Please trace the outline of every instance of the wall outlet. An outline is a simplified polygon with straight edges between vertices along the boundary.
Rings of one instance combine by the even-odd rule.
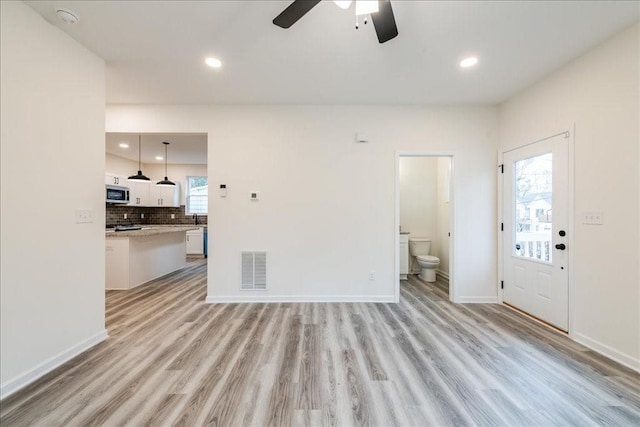
[[[78,223],[92,223],[93,221],[93,211],[90,209],[77,209],[75,212],[75,222]]]
[[[125,213],[123,216],[125,220],[126,219],[128,218],[128,214]]]
[[[375,281],[375,271],[370,271],[369,274],[369,281]]]
[[[144,219],[144,213],[141,213],[141,219]]]
[[[171,219],[175,219],[175,214],[171,214]]]

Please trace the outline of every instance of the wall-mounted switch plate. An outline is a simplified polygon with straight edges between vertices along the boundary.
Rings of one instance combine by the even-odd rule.
[[[250,199],[253,200],[257,200],[255,201],[259,200],[258,193],[256,192],[251,192],[250,195]]]
[[[171,219],[175,219],[175,214],[171,214]]]
[[[604,216],[602,211],[586,211],[588,212],[583,212],[582,218],[582,222],[583,224],[594,225],[603,225],[603,220]]]
[[[125,213],[123,216],[124,219],[127,219],[128,217],[129,216]]]
[[[141,219],[144,219],[144,213],[141,213]]]
[[[227,191],[226,184],[221,184],[219,188],[219,193],[220,197],[226,197],[227,195]]]
[[[77,209],[75,212],[75,222],[78,223],[92,223],[93,221],[93,211],[90,209]]]

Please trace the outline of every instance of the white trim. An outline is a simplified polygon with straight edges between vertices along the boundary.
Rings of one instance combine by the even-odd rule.
[[[568,255],[568,326],[567,331],[570,337],[573,337],[575,321],[575,312],[574,308],[575,300],[575,252],[575,225],[574,221],[575,213],[575,142],[576,126],[574,121],[571,128],[568,139],[568,204],[567,227],[568,236],[567,241],[570,249]]]
[[[98,333],[41,363],[28,371],[0,385],[0,399],[4,399],[35,381],[56,368],[108,338],[108,331],[105,329]]]
[[[455,228],[456,223],[455,210],[456,201],[455,183],[457,178],[457,174],[455,168],[456,153],[452,151],[408,151],[396,150],[395,155],[395,223],[394,227],[395,241],[395,260],[394,273],[397,278],[394,291],[395,302],[399,302],[400,287],[399,272],[399,238],[400,216],[400,191],[399,166],[401,157],[450,157],[449,196],[449,230],[450,234],[449,247],[449,273],[448,277],[449,285],[449,301],[457,303],[459,301],[456,295],[455,277],[456,267],[456,258],[455,254],[456,242],[456,237]]]
[[[456,302],[457,303],[471,303],[492,304],[499,303],[497,296],[490,297],[484,296],[460,296]]]
[[[615,349],[607,345],[592,339],[578,332],[574,332],[573,339],[577,342],[603,355],[612,360],[638,372],[640,372],[640,359],[634,359],[632,356],[622,353]]]
[[[381,303],[396,303],[395,295],[377,295],[371,296],[367,295],[357,296],[359,295],[345,296],[320,295],[302,296],[252,295],[230,296],[217,296],[207,295],[205,302],[210,304],[217,303],[282,303],[286,302],[303,303],[323,303],[346,302]]]
[[[442,277],[446,280],[448,281],[449,279],[449,274],[443,270],[437,269],[436,272],[436,274],[441,276]]]
[[[502,165],[501,169],[496,171],[498,175],[496,180],[497,194],[497,222],[496,226],[497,232],[497,277],[497,281],[496,285],[497,291],[497,299],[499,303],[503,303],[503,291],[501,284],[504,279],[503,245],[504,235],[503,236],[504,231],[500,225],[504,223],[504,208],[503,204],[504,190],[504,152],[497,151],[498,165]]]

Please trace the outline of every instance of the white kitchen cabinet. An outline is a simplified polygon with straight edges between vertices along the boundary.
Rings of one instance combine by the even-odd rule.
[[[153,184],[149,181],[138,181],[133,180],[129,181],[128,180],[126,185],[130,188],[130,197],[129,206],[150,206],[150,189]]]
[[[175,186],[162,186],[152,183],[150,189],[148,206],[167,207],[180,207],[179,190],[179,186],[177,182]]]
[[[399,272],[401,280],[406,280],[409,273],[409,250],[408,241],[409,237],[408,234],[401,234],[399,240],[399,250],[400,270]]]
[[[204,255],[204,237],[203,228],[199,228],[198,230],[191,230],[186,232],[186,253],[196,255]]]
[[[122,176],[110,173],[106,173],[105,178],[105,184],[107,185],[128,186],[127,179],[125,176]]]

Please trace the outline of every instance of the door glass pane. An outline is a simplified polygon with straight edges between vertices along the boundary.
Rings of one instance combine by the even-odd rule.
[[[514,178],[515,202],[514,210],[515,216],[515,232],[514,255],[545,262],[552,263],[552,250],[551,246],[552,236],[552,152],[542,155],[515,162]]]

